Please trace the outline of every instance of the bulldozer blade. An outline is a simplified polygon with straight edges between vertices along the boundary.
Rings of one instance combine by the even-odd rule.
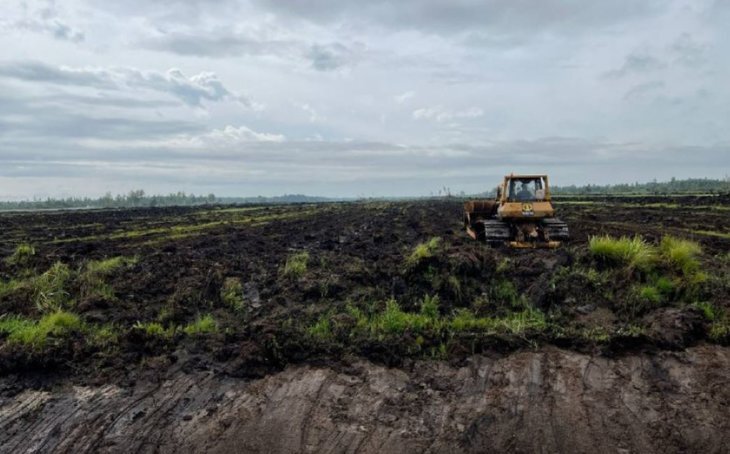
[[[519,249],[549,249],[558,248],[562,244],[558,241],[541,241],[534,242],[514,241],[509,241],[508,243],[509,247]]]

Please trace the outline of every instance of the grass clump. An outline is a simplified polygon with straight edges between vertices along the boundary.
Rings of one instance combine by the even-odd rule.
[[[177,329],[173,324],[166,329],[161,323],[155,322],[144,322],[138,321],[133,327],[133,329],[141,330],[147,335],[151,337],[156,337],[160,338],[169,339],[173,337]]]
[[[433,328],[437,324],[438,320],[422,313],[424,312],[430,312],[430,307],[420,313],[411,313],[403,311],[398,303],[393,298],[387,302],[384,311],[375,315],[371,320],[370,327],[372,332],[386,334],[400,334],[407,331],[414,332],[423,332],[429,328]],[[433,300],[429,300],[430,305]]]
[[[58,312],[65,306],[70,305],[70,294],[64,289],[72,276],[71,271],[68,266],[60,262],[56,262],[47,271],[31,280],[30,284],[33,295],[33,300],[40,312]]]
[[[5,318],[0,320],[0,333],[7,334],[8,343],[20,345],[36,349],[43,348],[48,342],[51,337],[62,337],[76,331],[77,332],[83,330],[83,325],[78,316],[71,313],[60,310],[44,316],[38,321],[35,321],[17,316]]]
[[[406,266],[409,268],[413,268],[425,260],[434,256],[438,251],[441,245],[442,239],[439,237],[434,237],[427,241],[419,244],[418,243],[406,260]]]
[[[240,312],[244,310],[243,287],[239,279],[231,277],[224,280],[220,293],[221,300],[228,306],[236,312]]]
[[[298,278],[302,276],[306,273],[309,259],[309,252],[303,251],[292,255],[288,257],[285,263],[283,270],[283,275],[293,278]]]
[[[660,291],[657,287],[651,285],[647,285],[639,288],[638,293],[639,298],[643,301],[652,305],[656,305],[662,302],[662,295]]]
[[[218,326],[215,320],[212,315],[208,314],[200,316],[193,322],[187,325],[183,328],[183,332],[188,335],[199,335],[203,334],[214,333],[218,331]]]
[[[331,325],[329,318],[329,314],[326,314],[321,317],[318,320],[315,324],[310,327],[307,331],[309,335],[316,339],[325,341],[331,339],[333,336]]]
[[[106,278],[111,276],[122,267],[129,266],[137,262],[137,257],[124,257],[120,256],[106,259],[87,262],[79,277],[82,298],[96,298],[106,300],[112,300],[115,298],[114,289],[106,282]]]
[[[663,237],[660,243],[659,248],[662,258],[672,267],[682,272],[685,276],[689,276],[698,271],[700,267],[698,257],[702,252],[701,246],[697,243],[689,240],[681,239],[668,235]]]
[[[620,265],[624,265],[642,270],[648,270],[654,262],[655,256],[654,248],[643,239],[639,237],[627,237],[615,238],[605,235],[603,236],[592,236],[589,241],[589,250],[594,256],[611,263]]]
[[[27,265],[31,258],[31,257],[35,255],[36,251],[34,246],[30,244],[26,243],[22,243],[17,246],[12,255],[11,255],[5,259],[5,262],[10,265],[17,265],[22,266]]]

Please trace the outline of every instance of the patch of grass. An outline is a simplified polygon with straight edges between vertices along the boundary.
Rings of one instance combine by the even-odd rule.
[[[727,341],[730,336],[730,318],[726,317],[711,324],[708,333],[709,338],[714,341],[717,342]]]
[[[513,283],[506,279],[499,279],[490,289],[490,295],[493,300],[513,308],[520,306],[521,301],[517,290]]]
[[[648,270],[654,262],[655,258],[654,248],[639,237],[627,237],[615,238],[605,235],[603,236],[592,236],[589,241],[589,251],[596,257],[613,264],[624,265],[642,270]]]
[[[137,257],[124,257],[120,256],[106,259],[87,262],[79,276],[81,295],[82,298],[96,298],[106,300],[113,300],[115,297],[114,290],[105,280],[119,270],[120,268],[133,265],[138,261]]]
[[[183,332],[188,335],[199,335],[203,334],[214,333],[218,331],[218,326],[215,320],[212,315],[208,314],[200,316],[193,322],[187,325],[183,328]]]
[[[20,345],[36,349],[42,348],[47,345],[50,337],[62,337],[74,332],[82,331],[83,325],[78,316],[69,312],[61,311],[57,311],[44,316],[37,322],[32,320],[17,316],[5,318],[0,320],[0,332],[7,334],[8,343]]]
[[[676,286],[672,279],[666,276],[660,276],[654,281],[654,286],[659,292],[663,297],[667,298],[674,294],[676,290]]]
[[[289,277],[294,278],[298,278],[302,276],[306,273],[309,259],[309,252],[303,251],[292,255],[288,257],[285,263],[283,270],[283,275]]]
[[[72,275],[71,271],[68,266],[60,262],[55,262],[46,272],[30,280],[30,286],[33,293],[33,300],[40,312],[55,312],[59,311],[66,306],[70,305],[70,295],[65,288]]]
[[[169,339],[173,337],[177,330],[177,326],[171,325],[166,329],[161,323],[155,322],[141,322],[139,321],[133,325],[133,329],[143,330],[148,336]]]
[[[709,321],[714,321],[718,318],[717,313],[714,307],[711,303],[707,302],[697,302],[692,305],[701,311],[705,319]]]
[[[30,244],[26,243],[22,243],[17,246],[12,255],[11,255],[5,259],[5,262],[10,265],[14,265],[23,266],[27,265],[31,258],[31,257],[35,255],[36,251],[34,246]]]
[[[113,325],[105,325],[103,326],[95,327],[89,332],[88,340],[90,344],[100,348],[107,348],[118,344],[119,336],[118,332]]]
[[[325,341],[331,339],[333,335],[329,318],[330,318],[329,314],[325,314],[313,325],[308,329],[308,334],[316,339]]]
[[[425,295],[422,300],[421,305],[421,309],[420,311],[423,316],[433,319],[437,319],[439,316],[439,306],[440,300],[438,295]]]
[[[459,309],[449,323],[449,328],[455,332],[497,332],[513,334],[521,334],[527,331],[543,331],[547,325],[545,318],[541,311],[532,308],[528,308],[522,311],[510,313],[504,317],[497,318],[485,317],[477,317],[470,311],[466,309]]]
[[[237,312],[242,312],[245,308],[243,297],[243,286],[238,278],[229,277],[224,280],[220,293],[221,300],[230,308]]]
[[[697,257],[702,254],[702,247],[697,243],[689,240],[681,239],[668,235],[663,237],[660,243],[659,248],[662,258],[670,265],[676,269],[681,271],[685,276],[689,276],[698,270],[700,266],[699,261]]]
[[[418,243],[406,260],[406,266],[409,268],[413,268],[427,259],[432,257],[437,254],[440,248],[442,241],[441,237],[434,237],[427,241],[419,244]]]
[[[400,334],[407,331],[418,333],[425,331],[426,329],[435,327],[437,320],[434,319],[421,313],[412,313],[404,312],[395,300],[391,299],[387,303],[384,311],[375,315],[370,322],[371,331],[375,333],[392,334]]]
[[[654,305],[659,305],[662,301],[662,295],[659,290],[655,287],[650,285],[646,285],[639,288],[638,294],[640,299],[647,303]]]
[[[0,281],[0,298],[2,298],[13,293],[17,290],[21,288],[25,285],[25,282],[13,279],[6,282]]]

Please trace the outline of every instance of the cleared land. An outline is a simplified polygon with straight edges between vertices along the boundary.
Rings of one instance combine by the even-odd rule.
[[[560,217],[569,223],[573,239],[560,250],[494,250],[472,241],[461,231],[461,204],[458,200],[321,204],[311,205],[173,208],[0,214],[0,451],[46,450],[173,451],[182,444],[192,451],[367,451],[505,451],[626,450],[640,452],[722,451],[730,442],[728,421],[730,364],[730,200],[722,197],[561,198],[557,203]]]

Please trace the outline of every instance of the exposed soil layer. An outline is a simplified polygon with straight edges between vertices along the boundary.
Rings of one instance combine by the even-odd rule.
[[[0,332],[0,452],[181,452],[332,452],[721,452],[728,443],[730,344],[730,202],[726,197],[624,198],[560,198],[556,203],[560,217],[569,224],[573,238],[557,250],[491,249],[468,238],[461,227],[461,201],[452,199],[411,202],[332,203],[311,205],[167,208],[0,214],[0,316],[35,321],[47,314],[32,281],[60,261],[71,271],[64,288],[63,309],[78,316],[82,327],[29,347]],[[696,241],[703,249],[693,280],[665,264],[649,272],[605,263],[586,252],[590,235],[640,235],[653,245],[667,235]],[[130,263],[105,274],[98,290],[89,291],[89,261],[127,257]],[[384,315],[397,302],[396,316],[419,317],[429,300],[435,306],[425,325],[385,326]],[[21,261],[10,258],[20,243],[33,244],[35,252]],[[216,324],[209,332],[194,332],[189,327],[206,315]],[[306,267],[293,273],[286,264],[306,251]],[[435,237],[434,249],[414,260],[414,252]],[[453,320],[468,312],[475,327]],[[237,285],[227,300],[224,290],[231,281]]]
[[[182,371],[176,368],[157,381],[146,380],[128,388],[114,385],[69,387],[51,391],[27,390],[13,397],[0,400],[0,452],[14,452],[352,452],[375,453],[438,452],[634,452],[638,453],[725,452],[730,441],[730,390],[727,386],[730,353],[726,347],[710,346],[692,348],[684,352],[635,355],[612,359],[550,348],[498,357],[474,356],[462,367],[453,367],[441,361],[419,361],[397,370],[360,361],[336,367],[295,366],[260,380],[244,381],[211,371]]]

